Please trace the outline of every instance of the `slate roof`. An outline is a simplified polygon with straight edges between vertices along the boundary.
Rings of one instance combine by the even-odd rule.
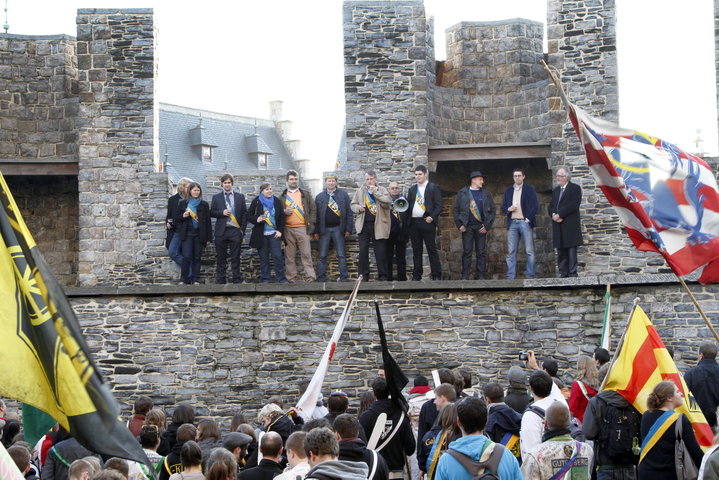
[[[250,154],[258,152],[268,153],[268,170],[280,170],[295,169],[296,165],[279,132],[271,120],[230,115],[168,104],[160,103],[159,124],[160,161],[171,163],[166,169],[171,180],[174,184],[184,175],[205,185],[206,172],[249,170],[258,170],[256,161]],[[202,161],[200,145],[209,145],[214,147],[211,161]]]

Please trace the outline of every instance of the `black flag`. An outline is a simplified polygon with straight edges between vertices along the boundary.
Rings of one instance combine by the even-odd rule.
[[[385,377],[392,400],[396,404],[406,412],[408,408],[407,401],[402,393],[403,388],[408,384],[409,380],[390,353],[387,344],[386,337],[378,303],[375,300],[375,305],[381,344],[382,355]]]

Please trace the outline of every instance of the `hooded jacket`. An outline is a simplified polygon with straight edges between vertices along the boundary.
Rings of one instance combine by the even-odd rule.
[[[605,403],[600,400],[604,400],[608,404],[618,409],[623,409],[632,406],[623,396],[614,391],[608,390],[604,390],[591,399],[584,413],[584,419],[582,425],[582,430],[587,440],[595,440],[595,454],[594,463],[599,466],[604,465],[615,465],[619,463],[616,459],[610,458],[600,447],[598,440],[601,435],[601,429],[605,415]]]
[[[521,426],[522,415],[516,412],[515,410],[504,403],[494,403],[489,405],[488,418],[485,428],[485,432],[489,438],[496,442],[500,442],[506,433],[510,433],[515,435],[519,435]]]
[[[315,465],[308,473],[304,480],[366,480],[368,473],[368,466],[362,462],[355,462],[339,460],[331,460]]]
[[[402,424],[387,445],[380,450],[378,450],[384,457],[390,470],[402,470],[405,465],[404,455],[411,455],[415,450],[416,442],[411,427],[409,417],[405,414],[402,420]],[[393,403],[390,398],[375,401],[368,410],[363,413],[359,420],[366,433],[371,436],[378,416],[382,413],[387,413],[387,418],[384,431],[378,443],[378,449],[386,440],[395,428],[402,417],[402,410]]]
[[[454,441],[449,445],[449,449],[455,450],[469,456],[475,461],[479,461],[482,453],[487,446],[492,443],[488,438],[483,435],[468,435],[460,438]],[[444,454],[438,463],[434,478],[436,480],[471,480],[472,476],[454,457],[448,454]],[[517,460],[508,449],[505,449],[500,461],[497,474],[500,480],[522,480],[522,476],[520,470]]]
[[[339,443],[339,455],[338,459],[343,461],[358,462],[362,462],[367,465],[369,471],[372,471],[376,461],[377,465],[374,469],[374,474],[370,480],[387,480],[389,477],[389,470],[385,461],[380,453],[374,453],[366,448],[365,442],[358,438],[343,439]]]

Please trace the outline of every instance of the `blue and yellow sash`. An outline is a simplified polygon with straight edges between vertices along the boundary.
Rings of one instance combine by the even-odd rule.
[[[518,435],[507,432],[503,437],[499,443],[504,446],[517,458],[521,457],[520,443],[519,441],[520,437]]]
[[[193,209],[191,205],[189,203],[186,210],[188,212],[189,212],[190,216],[192,219],[194,228],[199,228],[199,217],[198,217],[196,209]]]
[[[328,203],[328,207],[339,217],[341,217],[341,212],[335,200],[333,195],[330,194],[329,197]]]
[[[288,193],[286,197],[285,195],[285,204],[287,207],[292,209],[297,216],[298,216],[302,223],[305,223],[305,215],[303,211],[300,206],[290,199],[289,195]]]
[[[642,443],[639,462],[640,464],[646,455],[666,431],[678,418],[679,414],[672,410],[668,410],[656,420],[648,432]]]
[[[263,214],[265,217],[265,223],[274,229],[275,227],[274,223],[273,223],[271,218],[272,216],[271,212],[266,208],[263,208]]]
[[[240,228],[239,222],[237,220],[235,216],[234,208],[226,201],[226,208],[230,210],[231,211],[230,216],[231,221],[239,228]]]
[[[470,204],[470,211],[475,219],[479,222],[481,223],[482,222],[480,212],[477,204],[474,199],[471,199]]]
[[[365,205],[370,213],[375,216],[376,216],[377,212],[377,205],[375,200],[373,196],[367,191],[366,190],[365,201]]]
[[[422,194],[420,193],[419,186],[417,189],[415,201],[417,205],[419,205],[422,210],[426,212],[426,207],[424,202],[424,198]]]

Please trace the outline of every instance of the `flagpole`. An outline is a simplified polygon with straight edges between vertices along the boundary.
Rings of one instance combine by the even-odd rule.
[[[600,386],[599,391],[603,390],[607,379],[612,369],[621,349],[623,346],[625,337],[627,333],[628,328],[630,324],[630,320],[639,302],[639,297],[635,297],[632,308],[630,311],[624,330],[618,344],[617,348],[614,353],[610,362],[610,366]]]
[[[705,322],[717,341],[719,341],[719,336],[695,298],[694,296],[681,276],[677,275],[677,277],[684,288]]]
[[[602,334],[601,343],[601,347],[609,351],[611,342],[610,338],[611,334],[611,283],[607,283],[605,297],[605,310],[604,314]]]

